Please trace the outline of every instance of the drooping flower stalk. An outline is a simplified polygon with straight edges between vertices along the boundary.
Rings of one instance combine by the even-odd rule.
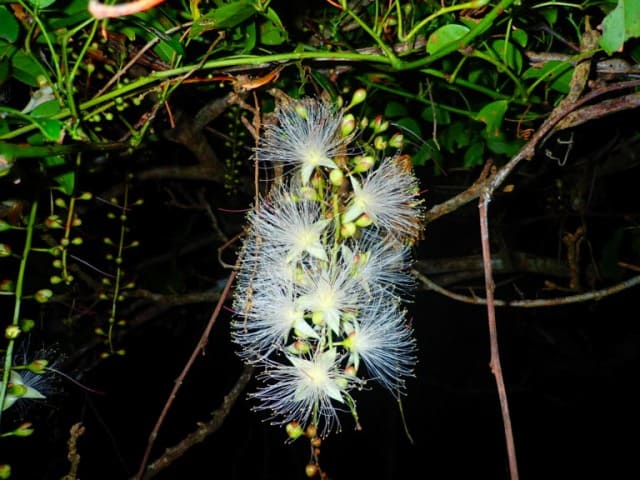
[[[315,427],[322,436],[340,427],[339,411],[350,412],[359,426],[354,394],[369,382],[378,382],[395,396],[403,395],[406,379],[412,376],[416,358],[416,345],[401,302],[409,299],[413,282],[407,270],[410,263],[410,247],[421,237],[423,214],[417,181],[407,157],[398,155],[376,160],[376,150],[366,145],[357,145],[353,118],[319,100],[305,99],[282,107],[277,114],[277,123],[265,127],[265,135],[256,151],[258,161],[265,165],[275,162],[287,166],[283,179],[250,212],[235,285],[232,337],[243,360],[262,368],[259,378],[263,385],[252,396],[257,402],[256,410],[267,411],[274,422]]]

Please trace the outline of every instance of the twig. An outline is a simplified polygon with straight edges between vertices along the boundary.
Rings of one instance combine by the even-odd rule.
[[[489,238],[488,215],[488,205],[491,200],[490,190],[485,190],[481,196],[479,208],[482,251],[485,274],[486,301],[488,317],[491,355],[490,360],[490,368],[495,377],[504,426],[510,474],[511,480],[518,480],[519,476],[512,428],[505,385],[501,367],[498,344],[494,297],[495,285],[493,279]]]
[[[70,430],[70,435],[67,443],[68,447],[68,451],[67,458],[70,463],[69,473],[62,478],[62,480],[77,480],[77,472],[80,460],[80,456],[77,450],[77,442],[79,437],[85,433],[85,427],[80,423],[75,423]]]
[[[251,365],[247,365],[234,385],[227,395],[225,396],[221,406],[213,412],[211,420],[206,423],[200,423],[198,429],[188,435],[175,446],[167,448],[164,453],[147,467],[142,480],[148,480],[152,478],[174,462],[195,445],[202,442],[211,434],[218,430],[222,425],[224,421],[229,414],[231,409],[250,380],[254,369]]]
[[[211,316],[209,321],[203,332],[199,341],[179,376],[176,380],[173,388],[153,429],[149,437],[148,443],[141,462],[138,472],[135,477],[138,480],[142,479],[152,449],[161,427],[170,409],[185,378],[195,361],[197,357],[207,344],[210,333],[229,293],[237,272],[233,271],[230,274],[224,289],[221,294],[215,309]]]
[[[508,176],[522,160],[529,160],[533,158],[537,146],[547,134],[551,133],[564,118],[588,102],[600,96],[619,90],[633,88],[640,85],[640,80],[614,83],[587,93],[574,103],[560,103],[516,155],[489,178],[485,178],[481,175],[476,182],[467,189],[454,197],[440,204],[433,206],[425,215],[425,223],[429,223],[455,210],[479,197],[483,188],[489,188],[491,194],[501,185]],[[593,106],[580,110],[580,124],[594,118],[599,118],[607,114],[614,113],[623,108],[615,109],[603,112]],[[630,102],[636,102],[630,95],[625,98]]]
[[[636,276],[624,281],[608,287],[599,290],[573,295],[548,299],[530,299],[510,301],[495,299],[493,300],[494,306],[503,307],[537,308],[542,307],[551,307],[579,303],[591,300],[598,300],[636,286],[640,285],[640,276]],[[487,305],[487,299],[480,297],[472,297],[455,293],[440,286],[415,269],[410,272],[416,278],[427,288],[454,300],[469,304],[482,305]]]

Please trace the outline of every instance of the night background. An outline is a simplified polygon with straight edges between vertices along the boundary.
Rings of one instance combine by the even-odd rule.
[[[442,9],[456,2],[316,2],[293,8],[286,2],[172,2],[129,17],[90,21],[85,2],[0,4],[0,253],[0,324],[4,330],[0,359],[47,398],[16,400],[0,417],[0,479],[136,479],[151,433],[177,380],[207,327],[236,259],[254,196],[253,129],[269,121],[280,97],[322,97],[348,104],[360,88],[367,98],[351,110],[358,120],[380,117],[390,122],[381,139],[401,132],[421,186],[426,218],[423,238],[412,247],[416,288],[407,309],[418,347],[418,362],[400,406],[389,392],[374,384],[355,394],[362,430],[357,432],[349,412],[340,412],[341,430],[321,440],[319,463],[330,479],[474,478],[512,479],[496,382],[491,370],[485,286],[477,184],[499,172],[530,145],[532,158],[522,158],[492,195],[488,213],[495,299],[518,306],[495,306],[501,360],[520,479],[633,478],[638,475],[640,328],[637,320],[640,265],[640,118],[637,110],[640,67],[639,24],[604,23],[610,30],[625,29],[624,43],[612,51],[601,22],[621,3],[630,11],[640,6],[623,0],[556,5],[552,2],[486,2],[478,9]],[[162,471],[147,471],[141,478],[302,479],[311,455],[307,437],[288,442],[284,426],[271,425],[249,396],[260,385],[241,362],[230,339],[231,299],[226,298],[202,353],[197,355],[162,423],[145,465],[170,457]],[[76,439],[79,458],[69,459],[69,430],[79,422],[85,430]],[[24,367],[41,358],[49,362],[41,373],[25,372]],[[267,191],[273,171],[259,169],[261,193]],[[539,59],[530,52],[562,53],[565,59]],[[586,31],[606,40],[588,45]],[[360,140],[373,143],[369,124]],[[6,330],[10,325],[21,329],[15,340]],[[575,62],[578,53],[590,52],[585,63]],[[407,47],[384,52],[379,44]],[[40,58],[52,50],[58,54],[48,62]],[[108,85],[118,71],[123,78]]]

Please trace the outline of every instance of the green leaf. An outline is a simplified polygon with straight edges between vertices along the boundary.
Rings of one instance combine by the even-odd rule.
[[[511,34],[511,36],[516,43],[521,47],[524,48],[527,46],[528,40],[528,36],[526,32],[524,30],[518,29],[519,30],[514,30]]]
[[[464,167],[468,168],[484,164],[484,154],[485,146],[483,142],[476,142],[471,145],[467,150],[464,155],[463,162]]]
[[[541,10],[541,14],[549,25],[552,26],[557,22],[558,16],[558,9],[554,7],[555,8],[549,8]]]
[[[9,78],[10,68],[10,63],[8,59],[2,59],[4,60],[0,60],[0,85],[1,85]],[[1,98],[2,94],[0,94]]]
[[[519,74],[523,65],[523,58],[520,52],[512,43],[506,42],[502,39],[496,39],[492,44],[492,48],[499,59],[507,64],[511,70]]]
[[[245,0],[240,0],[223,5],[210,11],[203,15],[195,22],[191,29],[190,38],[199,37],[204,32],[215,29],[227,29],[232,28],[242,23],[257,12],[252,2]]]
[[[27,0],[27,4],[28,2],[33,8],[38,9],[42,9],[46,8],[50,6],[56,2],[56,0]]]
[[[389,118],[396,118],[406,116],[408,112],[406,106],[399,102],[391,101],[386,104],[384,112],[384,117]]]
[[[421,118],[426,121],[432,123],[435,121],[438,125],[447,125],[451,124],[451,117],[448,111],[441,108],[439,108],[436,104],[435,109],[435,120],[434,117],[434,110],[432,106],[427,106],[421,113]]]
[[[0,28],[0,38],[1,38],[11,43],[13,43],[17,40],[19,32],[19,24],[15,17],[3,4],[0,8],[0,24],[3,28]]]
[[[35,60],[36,57],[21,50],[20,50],[11,58],[12,66],[12,74],[14,78],[30,86],[37,87],[39,84],[38,77],[45,75],[45,70],[41,64]]]
[[[485,131],[488,138],[497,137],[501,134],[501,128],[504,116],[507,110],[508,104],[508,100],[498,100],[487,104],[475,115],[475,120],[483,122],[486,126]]]
[[[286,32],[279,26],[274,23],[270,20],[268,20],[260,24],[260,41],[263,45],[274,46],[280,45],[286,41],[287,37]]]
[[[483,132],[486,140],[486,146],[492,153],[503,155],[510,157],[516,154],[520,149],[524,142],[520,140],[508,140],[503,132],[496,136],[489,137],[486,132]]]
[[[251,22],[243,29],[243,33],[244,39],[242,51],[241,53],[246,54],[250,53],[255,47],[257,42],[257,31],[255,22]]]
[[[67,195],[72,195],[74,191],[75,181],[75,172],[71,170],[58,175],[54,176],[54,180],[58,185],[60,190]],[[63,167],[66,163],[64,155],[57,155],[55,156],[48,156],[43,159],[43,166],[48,169],[55,167]]]
[[[49,117],[56,114],[60,111],[60,106],[57,100],[53,99],[40,104],[33,109],[30,113],[30,116],[35,117]]]
[[[430,35],[426,47],[428,54],[435,54],[437,51],[451,43],[459,40],[471,30],[468,27],[457,24],[449,24],[439,28]]]
[[[602,23],[602,35],[600,39],[600,46],[610,55],[614,52],[621,51],[625,42],[631,38],[640,37],[640,1],[636,0],[618,0],[618,4],[604,19]]]

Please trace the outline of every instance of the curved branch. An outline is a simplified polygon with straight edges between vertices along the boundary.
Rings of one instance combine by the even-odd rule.
[[[494,300],[494,305],[500,307],[509,307],[530,308],[549,307],[565,305],[583,302],[593,300],[597,301],[630,288],[640,285],[640,276],[636,276],[624,281],[608,287],[599,290],[573,295],[548,299],[535,299],[508,301],[497,299]],[[487,301],[485,298],[458,294],[440,286],[418,271],[414,269],[410,272],[416,278],[428,289],[434,291],[454,300],[469,304],[480,305],[486,305]]]

